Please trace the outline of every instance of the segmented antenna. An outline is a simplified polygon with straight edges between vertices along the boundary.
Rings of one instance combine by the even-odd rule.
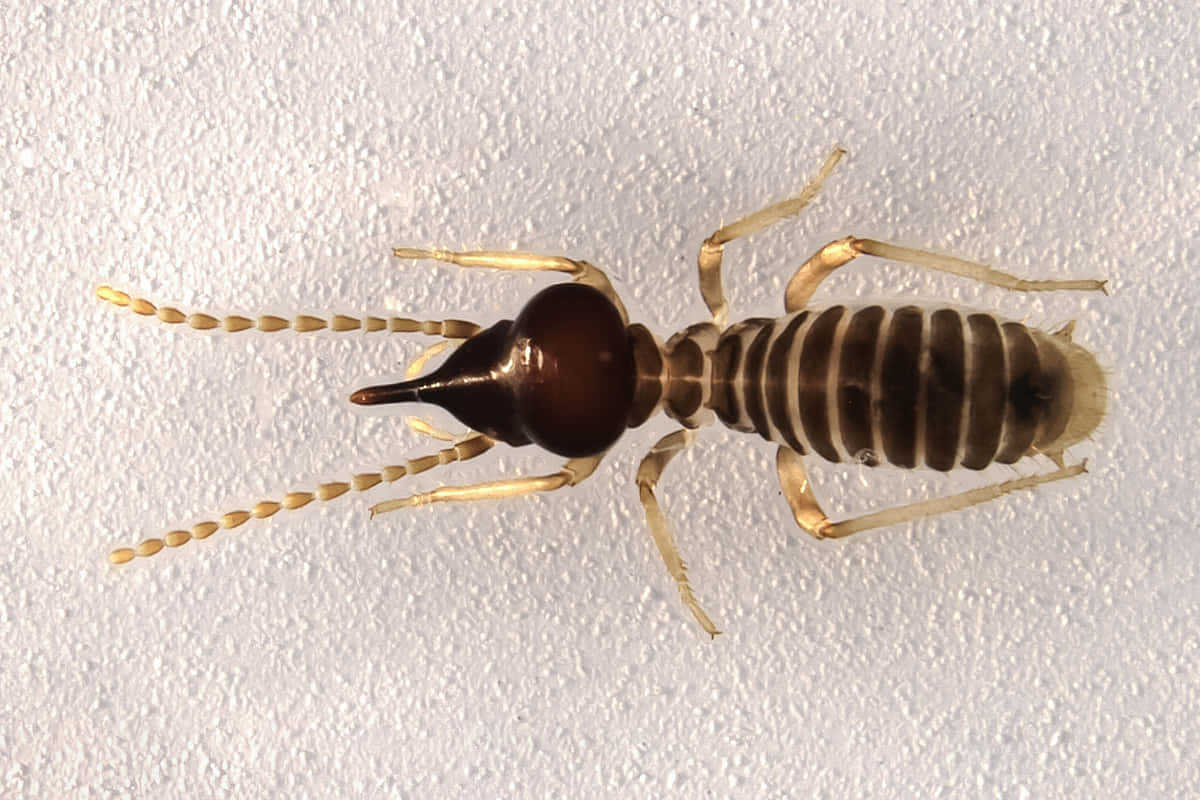
[[[252,518],[259,519],[270,517],[282,509],[291,510],[302,508],[314,500],[330,501],[352,490],[362,493],[384,482],[393,482],[406,475],[414,475],[436,466],[465,461],[480,455],[493,447],[496,441],[483,434],[473,433],[463,438],[452,446],[431,454],[408,460],[404,464],[385,467],[378,472],[356,474],[349,482],[332,482],[321,484],[313,491],[293,491],[286,494],[281,501],[263,500],[246,510],[235,510],[224,513],[215,521],[203,521],[186,530],[180,529],[170,531],[161,538],[147,538],[135,546],[117,548],[110,553],[109,560],[113,565],[125,564],[137,557],[151,557],[166,547],[178,547],[194,539],[206,539],[219,529],[232,529],[240,526]],[[431,428],[429,435],[437,436],[443,432]]]
[[[254,328],[259,331],[270,333],[289,329],[301,334],[327,329],[337,332],[361,330],[365,332],[420,333],[451,339],[467,339],[482,329],[480,325],[463,320],[417,320],[400,317],[384,317],[368,316],[362,319],[343,315],[333,315],[328,319],[314,316],[298,315],[291,319],[269,315],[258,316],[256,320],[241,316],[231,315],[220,318],[203,312],[186,314],[174,307],[158,306],[144,298],[135,298],[124,292],[105,285],[96,290],[97,298],[144,316],[153,316],[167,324],[186,324],[195,330],[209,330],[219,327],[227,332],[234,333]]]

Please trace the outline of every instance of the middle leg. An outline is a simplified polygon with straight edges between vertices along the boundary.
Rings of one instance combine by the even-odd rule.
[[[698,257],[700,293],[713,316],[714,325],[724,328],[728,320],[728,306],[722,286],[721,268],[724,244],[757,232],[785,218],[796,215],[814,199],[823,183],[827,179],[846,152],[842,147],[835,147],[826,159],[818,173],[796,196],[764,208],[717,230],[701,246]]]

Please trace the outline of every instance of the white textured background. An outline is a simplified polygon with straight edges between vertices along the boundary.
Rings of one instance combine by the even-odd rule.
[[[274,8],[234,3],[19,2],[0,22],[0,196],[3,504],[0,529],[0,795],[7,797],[665,797],[1180,797],[1200,794],[1200,509],[1196,500],[1200,119],[1200,31],[1192,2],[946,4],[935,1],[717,4],[504,4],[296,2]],[[780,313],[783,284],[802,259],[826,240],[851,232],[974,256],[1032,277],[1109,276],[1113,296],[1018,296],[880,264],[854,264],[819,296],[951,300],[1050,327],[1078,317],[1078,336],[1112,372],[1112,414],[1089,446],[1090,476],[965,512],[835,543],[815,543],[795,528],[774,480],[772,447],[716,428],[667,472],[661,492],[702,602],[727,633],[710,643],[682,607],[648,536],[631,481],[638,460],[667,425],[631,432],[583,488],[535,499],[366,517],[369,502],[444,482],[555,468],[549,456],[503,448],[478,462],[244,527],[119,570],[105,563],[110,547],[428,450],[397,418],[351,412],[348,391],[398,371],[422,337],[200,335],[114,311],[91,296],[100,281],[182,307],[230,313],[387,311],[496,320],[550,278],[499,276],[389,260],[391,244],[516,248],[575,254],[608,269],[635,316],[663,334],[705,317],[693,274],[697,245],[720,223],[798,190],[836,142],[851,155],[803,218],[729,247],[725,272],[735,315]],[[837,516],[979,481],[813,464],[819,494]]]

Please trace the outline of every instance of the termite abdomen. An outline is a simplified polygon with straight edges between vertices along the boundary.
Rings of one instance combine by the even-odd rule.
[[[420,333],[442,337],[409,366],[406,376],[418,376],[430,359],[452,345],[458,346],[443,365],[421,378],[358,390],[350,399],[359,404],[428,401],[444,407],[472,429],[459,436],[410,418],[414,430],[450,444],[432,453],[239,509],[111,552],[110,563],[121,564],[291,509],[478,457],[500,441],[516,446],[534,443],[569,459],[555,472],[437,488],[371,505],[372,515],[434,503],[501,499],[576,486],[591,475],[626,427],[637,427],[660,408],[683,427],[662,437],[640,462],[635,480],[653,540],[685,604],[709,635],[720,632],[698,603],[655,488],[665,468],[715,415],[734,430],[754,432],[777,444],[775,472],[797,525],[817,539],[830,539],[954,511],[1086,473],[1086,462],[1066,465],[1064,450],[1090,436],[1105,416],[1106,378],[1092,355],[1071,341],[1072,323],[1051,334],[987,314],[912,306],[810,309],[811,298],[823,280],[861,255],[889,259],[1015,291],[1105,291],[1104,280],[1029,280],[960,258],[855,236],[830,241],[798,267],[784,290],[785,318],[751,318],[730,326],[720,271],[724,246],[797,214],[810,202],[846,151],[835,147],[801,193],[720,227],[700,245],[699,289],[713,319],[686,327],[661,344],[644,325],[629,325],[623,303],[604,272],[585,260],[523,252],[393,248],[396,258],[433,260],[468,268],[565,273],[574,280],[537,293],[513,321],[504,320],[486,329],[473,322],[396,317],[226,316],[180,312],[102,285],[97,296],[140,315],[200,330],[314,331]],[[801,455],[812,451],[831,461],[974,469],[1044,453],[1058,469],[834,521],[819,505]]]
[[[835,305],[820,312],[804,311],[780,320],[752,319],[724,330],[716,348],[712,402],[717,415],[732,428],[752,431],[801,453],[814,452],[829,461],[855,460],[871,466],[883,462],[906,468],[922,465],[944,471],[958,465],[979,470],[994,462],[1011,463],[1038,452],[1054,454],[1089,434],[1104,414],[1104,376],[1089,354],[1072,343],[1067,333],[1052,335],[986,314],[907,306],[889,310],[877,305],[855,310]],[[1076,390],[1080,384],[1087,389],[1085,401]]]

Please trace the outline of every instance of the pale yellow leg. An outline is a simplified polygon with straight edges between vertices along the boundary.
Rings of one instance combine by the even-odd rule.
[[[454,434],[434,426],[432,422],[415,416],[405,417],[405,421],[416,433],[441,441],[455,441],[463,437],[459,434]]]
[[[469,339],[482,328],[477,324],[462,320],[420,320],[398,317],[369,317],[360,318],[341,315],[322,317],[299,315],[289,318],[261,314],[255,319],[234,315],[219,317],[200,312],[185,314],[174,307],[158,306],[144,298],[135,298],[124,292],[108,286],[99,286],[96,291],[97,297],[116,306],[125,307],[139,315],[154,316],[165,324],[186,324],[195,330],[209,330],[220,327],[226,332],[233,333],[251,329],[269,333],[287,330],[304,333],[326,330],[342,333],[360,330],[364,332],[422,333],[452,339]]]
[[[457,346],[460,342],[456,340],[444,340],[435,343],[426,348],[406,369],[404,375],[406,380],[411,380],[419,376],[424,369],[428,361],[437,356],[452,346]],[[405,417],[406,423],[417,433],[442,441],[457,441],[468,434],[454,434],[437,427],[427,420],[413,416]]]
[[[624,320],[628,323],[628,316],[624,306],[606,274],[591,263],[558,256],[552,256],[516,251],[469,251],[457,252],[439,249],[393,248],[393,257],[408,259],[431,259],[467,268],[487,268],[512,271],[558,271],[572,276],[573,280],[601,291],[619,310]]]
[[[690,445],[694,438],[695,430],[682,429],[663,438],[656,444],[642,461],[638,469],[636,481],[652,536],[671,577],[675,580],[682,601],[706,632],[714,638],[720,632],[695,599],[687,577],[686,566],[679,554],[671,527],[656,499],[654,489],[664,470],[673,457]]]
[[[785,290],[785,309],[789,314],[805,308],[820,282],[835,270],[852,260],[859,254],[852,246],[853,237],[847,237],[825,245],[799,267],[790,280]]]
[[[571,459],[557,472],[549,475],[515,478],[462,486],[445,486],[423,493],[383,502],[372,506],[370,510],[372,516],[405,508],[416,507],[439,502],[456,502],[501,499],[541,492],[553,491],[563,487],[576,485],[589,476],[597,467],[605,454]]]
[[[730,241],[753,234],[785,218],[796,215],[813,200],[823,183],[830,175],[846,151],[836,146],[826,159],[818,173],[803,189],[798,195],[767,207],[723,227],[714,232],[701,246],[698,259],[700,291],[717,327],[724,328],[728,320],[728,306],[724,295],[721,272],[723,246]]]
[[[1106,291],[1104,280],[1026,280],[981,264],[941,254],[865,239],[850,236],[828,243],[802,265],[791,278],[785,290],[785,309],[789,313],[803,309],[808,303],[819,284],[831,273],[861,254],[900,261],[933,270],[952,274],[1009,290],[1026,292],[1071,290],[1090,291]]]
[[[799,526],[815,538],[842,538],[861,531],[883,527],[963,509],[998,498],[1009,493],[1076,476],[1086,472],[1086,462],[1059,469],[1052,472],[1019,478],[970,490],[957,494],[882,510],[839,522],[831,521],[817,503],[800,456],[788,447],[780,447],[777,456],[777,471],[783,493]]]
[[[424,369],[427,363],[450,347],[458,344],[459,340],[451,340],[447,339],[442,341],[436,342],[423,350],[418,356],[406,369],[404,374],[406,380],[411,380],[419,376]]]
[[[252,518],[264,518],[272,516],[281,509],[292,510],[303,507],[315,499],[327,501],[337,498],[351,490],[366,491],[384,482],[392,482],[406,475],[418,474],[436,466],[468,460],[488,451],[496,442],[482,433],[472,433],[458,441],[452,446],[432,454],[411,459],[403,464],[388,466],[377,472],[356,474],[350,482],[332,482],[319,485],[314,491],[295,491],[287,493],[280,501],[264,500],[247,510],[234,510],[221,515],[217,520],[200,522],[187,530],[175,530],[168,533],[162,539],[154,538],[145,539],[135,547],[124,547],[113,550],[108,559],[115,565],[127,563],[137,557],[150,557],[161,551],[165,547],[178,547],[193,539],[206,539],[219,529],[230,529],[238,527]]]

